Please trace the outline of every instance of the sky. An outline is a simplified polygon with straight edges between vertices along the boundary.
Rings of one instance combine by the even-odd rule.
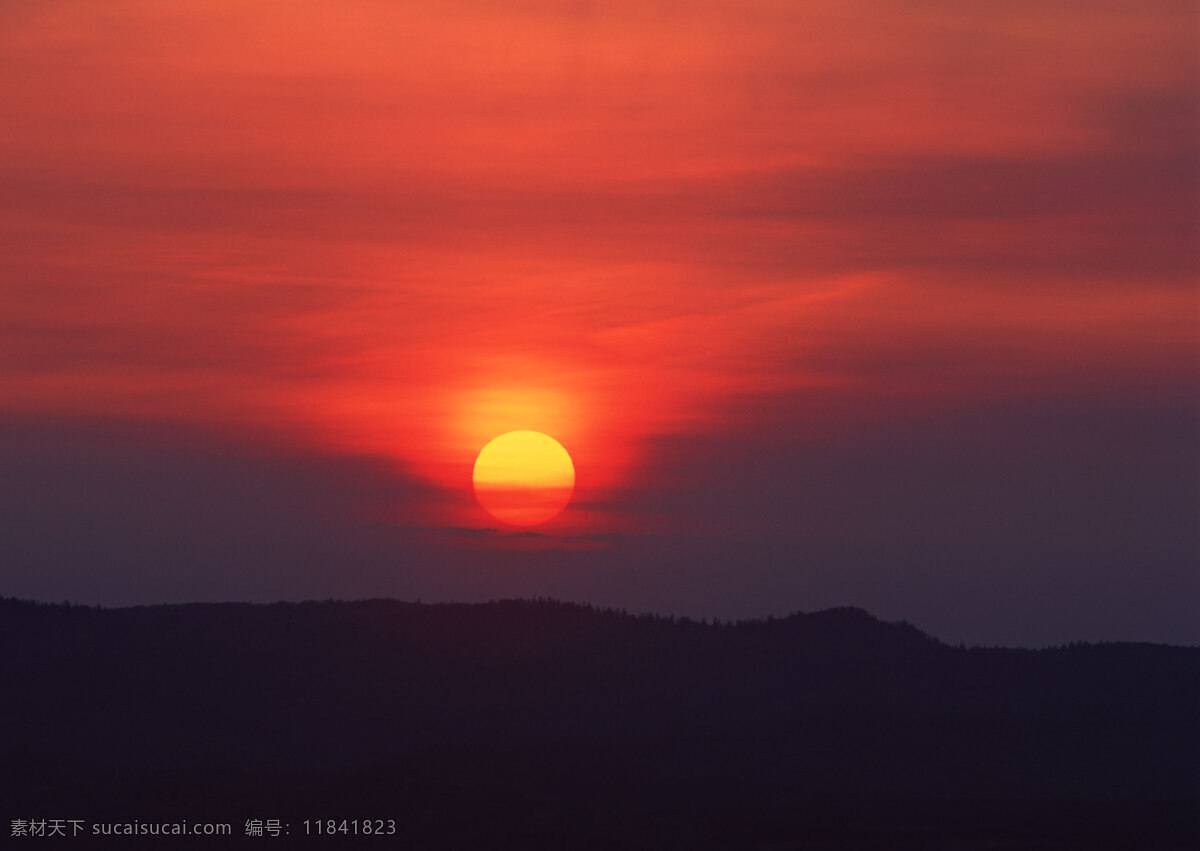
[[[543,596],[635,610],[729,620],[854,604],[953,642],[1042,646],[1080,639],[1200,643],[1200,252],[1200,24],[1194,2],[851,0],[830,3],[759,0],[428,0],[249,0],[49,0],[0,8],[0,595],[103,604],[384,597],[464,601]],[[471,489],[472,464],[483,445],[510,430],[538,430],[559,440],[574,461],[575,491],[565,511],[535,528],[509,528],[482,510]]]

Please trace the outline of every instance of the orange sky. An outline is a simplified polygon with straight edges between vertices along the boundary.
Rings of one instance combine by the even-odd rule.
[[[648,446],[671,436],[720,434],[751,445],[762,436],[836,432],[884,407],[895,415],[953,408],[967,401],[1194,385],[1196,357],[1197,81],[1195,4],[1188,2],[566,2],[71,2],[10,4],[0,11],[0,295],[0,413],[143,418],[269,430],[296,444],[383,456],[445,490],[445,505],[398,508],[405,520],[432,525],[485,526],[467,486],[475,452],[500,432],[531,427],[555,435],[576,457],[578,503],[558,520],[563,530],[637,528],[609,498],[652,475]]]

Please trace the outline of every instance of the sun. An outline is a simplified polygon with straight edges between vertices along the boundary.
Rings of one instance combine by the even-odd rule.
[[[575,482],[575,471],[571,457],[563,446],[550,436],[534,431],[522,430],[501,434],[482,448],[475,462],[473,473],[474,490],[479,503],[495,518],[509,525],[527,527],[545,522],[560,513],[571,499]]]

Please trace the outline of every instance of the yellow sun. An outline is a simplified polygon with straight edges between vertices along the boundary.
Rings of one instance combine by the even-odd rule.
[[[476,460],[473,472],[473,483],[476,496],[482,507],[498,520],[514,526],[532,526],[545,522],[560,513],[570,500],[575,482],[575,470],[570,456],[562,445],[552,438],[539,432],[523,430],[500,435],[483,447]]]

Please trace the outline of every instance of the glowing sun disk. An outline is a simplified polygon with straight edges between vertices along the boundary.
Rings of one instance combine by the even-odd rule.
[[[524,430],[509,432],[494,439],[481,450],[474,465],[473,483],[476,496],[482,507],[498,520],[514,526],[530,526],[542,523],[560,513],[570,500],[575,485],[575,469],[569,454],[556,440],[540,432]]]

